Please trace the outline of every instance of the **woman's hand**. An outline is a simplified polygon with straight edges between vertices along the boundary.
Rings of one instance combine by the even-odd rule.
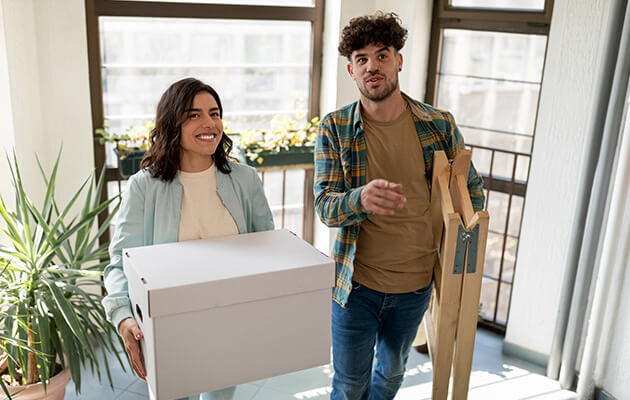
[[[129,357],[133,369],[140,379],[146,380],[146,372],[142,352],[138,341],[143,337],[142,333],[136,321],[132,318],[126,318],[119,324],[118,329],[119,333],[123,340],[126,353]]]

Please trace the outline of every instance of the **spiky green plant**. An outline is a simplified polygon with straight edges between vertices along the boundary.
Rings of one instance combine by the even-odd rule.
[[[48,177],[38,160],[38,164],[46,186],[46,192],[41,206],[37,207],[25,191],[16,156],[7,159],[15,192],[15,211],[10,211],[0,195],[0,227],[9,246],[0,245],[0,348],[8,357],[8,371],[14,384],[27,384],[41,382],[45,390],[58,362],[69,369],[78,394],[81,386],[81,369],[88,366],[100,379],[103,365],[111,387],[113,385],[106,353],[114,353],[124,370],[124,365],[116,350],[116,344],[121,342],[112,325],[107,322],[100,296],[84,290],[89,284],[102,288],[100,277],[108,259],[107,244],[99,245],[99,239],[106,230],[119,205],[119,197],[101,201],[104,179],[104,167],[96,183],[93,176],[87,177],[64,207],[60,208],[55,198],[55,188],[61,150]],[[97,217],[111,206],[114,210],[99,226]],[[103,353],[99,358],[97,352]]]

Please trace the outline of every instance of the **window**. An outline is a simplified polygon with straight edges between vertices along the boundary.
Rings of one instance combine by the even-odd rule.
[[[544,4],[545,0],[451,0],[451,7],[475,8],[496,9],[534,10],[544,10]]]
[[[194,76],[211,85],[218,91],[223,104],[225,121],[233,132],[241,132],[247,129],[266,129],[275,115],[282,115],[305,121],[309,101],[311,60],[310,45],[312,36],[310,23],[306,21],[276,21],[110,17],[99,17],[104,124],[114,131],[123,131],[125,127],[142,124],[148,120],[153,120],[157,103],[164,90],[174,81],[187,76]],[[116,157],[108,148],[106,154],[108,166],[116,167]]]
[[[295,6],[310,7],[315,5],[313,0],[114,0],[117,1],[143,1],[147,2],[150,1],[184,3],[220,4],[254,5],[267,6]]]
[[[268,129],[274,116],[288,116],[300,122],[318,114],[323,0],[282,0],[248,1],[243,0],[147,2],[142,0],[88,0],[86,4],[93,124],[95,128],[106,126],[112,131],[123,132],[129,126],[140,126],[153,119],[160,96],[170,84],[184,77],[193,76],[214,86],[221,97],[224,110],[224,120],[232,132],[238,133],[248,129]],[[305,184],[311,173],[302,171],[269,171],[262,174],[276,224],[303,233],[309,230],[306,206],[310,195],[302,190],[286,190],[287,185],[293,189]],[[98,170],[105,163],[107,167],[108,194],[113,196],[125,187],[118,174],[117,158],[110,143],[104,146],[95,142],[95,161]]]
[[[483,175],[486,195],[486,208],[491,214],[481,297],[481,315],[486,325],[503,331],[506,327],[519,238],[523,207],[535,130],[536,117],[551,14],[552,1],[536,0],[440,0],[435,3],[427,95],[426,102],[453,113],[467,144],[472,150],[473,160],[479,172]]]

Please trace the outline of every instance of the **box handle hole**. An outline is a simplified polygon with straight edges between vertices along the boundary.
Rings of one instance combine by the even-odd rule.
[[[143,317],[142,312],[138,304],[136,304],[136,310],[138,317],[140,320],[140,322],[143,322]]]

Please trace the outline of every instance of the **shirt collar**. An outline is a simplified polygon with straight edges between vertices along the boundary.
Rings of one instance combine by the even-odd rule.
[[[419,102],[417,102],[409,96],[403,92],[401,92],[404,99],[408,102],[410,110],[415,117],[421,120],[428,121],[432,121],[432,117],[425,111],[421,107]],[[360,99],[354,103],[353,112],[353,125],[355,129],[355,136],[358,130],[363,128],[363,122],[361,118],[361,104]]]

